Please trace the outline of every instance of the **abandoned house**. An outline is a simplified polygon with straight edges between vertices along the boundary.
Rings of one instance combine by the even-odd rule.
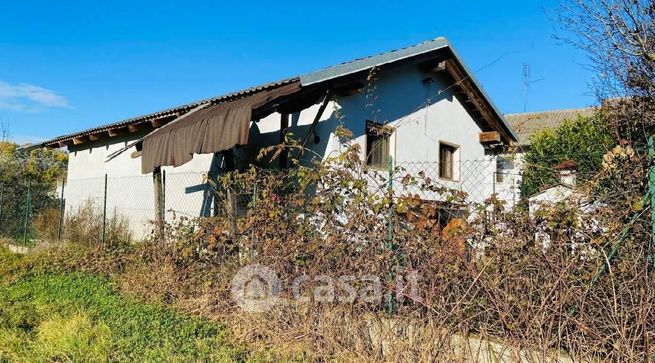
[[[496,193],[510,200],[517,198],[510,184],[496,181],[497,156],[519,139],[445,38],[438,38],[409,47],[332,66],[310,73],[55,138],[38,145],[51,148],[67,148],[70,154],[65,200],[67,213],[74,210],[88,200],[101,200],[106,191],[107,210],[126,215],[137,234],[145,230],[147,222],[155,218],[156,190],[153,185],[165,175],[166,220],[178,213],[194,217],[210,215],[204,175],[260,163],[255,159],[261,148],[282,143],[289,131],[315,154],[325,158],[342,150],[341,140],[333,133],[340,124],[354,133],[354,142],[361,143],[362,161],[374,168],[385,169],[390,161],[395,166],[412,165],[406,169],[418,172],[418,165],[434,165],[434,178],[447,187],[468,192],[471,198],[481,201]],[[274,162],[259,166],[273,168],[288,168],[289,160],[283,156]]]

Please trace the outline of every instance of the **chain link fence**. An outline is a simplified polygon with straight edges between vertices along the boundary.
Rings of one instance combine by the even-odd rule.
[[[221,174],[193,172],[177,173],[163,171],[159,187],[152,175],[124,177],[111,176],[66,180],[54,185],[32,185],[30,181],[9,185],[0,185],[0,236],[28,245],[77,238],[86,233],[90,243],[105,243],[112,228],[123,228],[131,241],[144,240],[155,233],[155,224],[162,221],[168,223],[183,219],[209,218],[221,215],[226,215],[237,218],[246,214],[249,208],[257,208],[257,198],[281,197],[285,194],[283,190],[276,196],[258,194],[256,180],[232,178],[227,186],[221,184]],[[512,209],[519,202],[521,176],[519,170],[498,170],[495,160],[485,160],[463,161],[454,166],[450,179],[442,177],[439,163],[429,162],[409,162],[397,163],[392,169],[371,171],[362,177],[373,188],[384,194],[388,193],[390,186],[395,196],[408,195],[416,196],[422,200],[442,203],[443,210],[460,217],[462,205],[451,209],[440,188],[461,192],[464,197],[465,204],[482,203],[493,195]],[[407,176],[420,177],[423,181],[428,180],[434,185],[431,189],[418,184],[407,184],[402,182]],[[260,177],[286,178],[284,170],[267,170],[257,170]],[[289,188],[293,188],[294,179],[284,183]]]

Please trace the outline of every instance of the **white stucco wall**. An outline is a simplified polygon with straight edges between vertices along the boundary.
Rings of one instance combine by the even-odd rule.
[[[423,82],[426,75],[414,64],[378,75],[374,91],[366,91],[357,95],[338,98],[328,106],[316,129],[321,141],[317,144],[310,142],[308,147],[323,158],[336,155],[342,147],[334,134],[334,130],[341,123],[354,134],[354,141],[361,145],[361,156],[364,161],[366,146],[366,121],[370,120],[389,125],[395,130],[391,138],[390,153],[398,167],[405,168],[408,173],[416,174],[421,170],[438,184],[469,193],[471,199],[480,202],[489,197],[494,189],[495,156],[488,152],[479,141],[480,126],[476,123],[458,99],[449,89],[450,84],[443,78],[432,75],[434,82],[427,84]],[[258,122],[251,136],[253,143],[273,145],[279,140],[280,114],[273,114]],[[459,174],[455,181],[441,180],[438,173],[439,147],[440,142],[459,146],[455,168]],[[297,114],[291,115],[290,130],[297,138],[304,138],[320,106],[315,105]],[[424,199],[435,199],[435,195],[423,194]]]
[[[508,158],[513,161],[513,168],[502,170],[497,170],[497,173],[502,173],[503,175],[502,182],[496,175],[495,192],[498,198],[506,203],[505,205],[509,208],[514,208],[520,201],[521,197],[521,193],[520,189],[522,181],[522,173],[524,162],[524,151],[519,151],[509,154],[501,154],[496,157]]]
[[[103,208],[105,175],[107,175],[107,215],[119,214],[128,220],[136,238],[141,239],[151,231],[151,221],[155,218],[154,205],[154,191],[152,174],[141,175],[141,159],[131,157],[134,148],[106,163],[107,157],[143,135],[134,134],[123,137],[95,142],[70,148],[67,182],[65,191],[66,213],[75,212],[88,201],[92,202],[99,211]],[[174,215],[196,217],[209,211],[206,207],[209,193],[205,193],[206,187],[204,174],[212,170],[218,170],[222,161],[220,157],[216,158],[212,155],[196,155],[192,161],[178,168],[167,167],[162,169],[166,172],[166,189],[167,219],[172,219]]]

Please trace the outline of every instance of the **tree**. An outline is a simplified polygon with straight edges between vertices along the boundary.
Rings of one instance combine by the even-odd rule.
[[[529,197],[559,183],[555,166],[567,160],[573,160],[577,166],[577,174],[580,181],[588,180],[602,168],[603,157],[616,143],[607,128],[605,117],[601,112],[591,117],[585,117],[579,116],[577,120],[570,120],[556,128],[543,130],[532,136],[530,150],[525,154],[523,176],[521,188],[522,195]]]
[[[24,223],[26,212],[33,216],[48,208],[56,205],[55,190],[57,182],[65,178],[68,158],[67,154],[61,151],[42,148],[30,150],[19,149],[18,145],[12,142],[2,141],[0,147],[0,234],[7,236],[15,236],[19,234]],[[30,209],[26,211],[26,205],[28,186],[30,190]]]
[[[565,33],[557,37],[587,52],[591,69],[595,71],[594,91],[600,99],[606,100],[607,119],[617,140],[623,139],[642,145],[655,129],[655,107],[653,103],[655,96],[655,3],[651,0],[563,0],[556,16]]]

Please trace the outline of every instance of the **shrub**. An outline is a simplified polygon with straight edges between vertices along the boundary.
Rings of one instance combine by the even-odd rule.
[[[58,240],[59,234],[59,228],[61,228],[60,223],[63,223],[63,219],[61,215],[61,211],[60,207],[53,206],[42,210],[35,216],[32,222],[32,229],[37,240],[53,242]]]
[[[61,180],[66,176],[67,154],[58,150],[42,149],[37,149],[30,151],[20,150],[17,144],[9,142],[0,142],[0,193],[1,197],[0,232],[4,237],[17,237],[23,235],[23,229],[26,213],[29,212],[25,209],[29,188],[30,208],[29,213],[34,216],[39,214],[43,211],[58,205],[58,201],[53,193],[57,186],[57,181]]]
[[[599,113],[594,116],[586,117],[579,116],[577,120],[571,120],[567,121],[555,129],[546,129],[537,133],[532,137],[530,149],[525,153],[521,188],[521,192],[524,197],[529,197],[559,183],[555,166],[567,160],[571,160],[577,163],[577,174],[580,181],[590,180],[601,168],[604,155],[617,144],[612,136],[603,113]]]
[[[92,201],[88,200],[80,206],[74,211],[66,215],[64,225],[64,238],[71,243],[89,246],[98,246],[101,241],[101,233],[103,226],[103,214],[101,209]],[[105,228],[105,243],[109,246],[116,246],[129,243],[133,240],[127,219],[115,213],[107,217]]]

